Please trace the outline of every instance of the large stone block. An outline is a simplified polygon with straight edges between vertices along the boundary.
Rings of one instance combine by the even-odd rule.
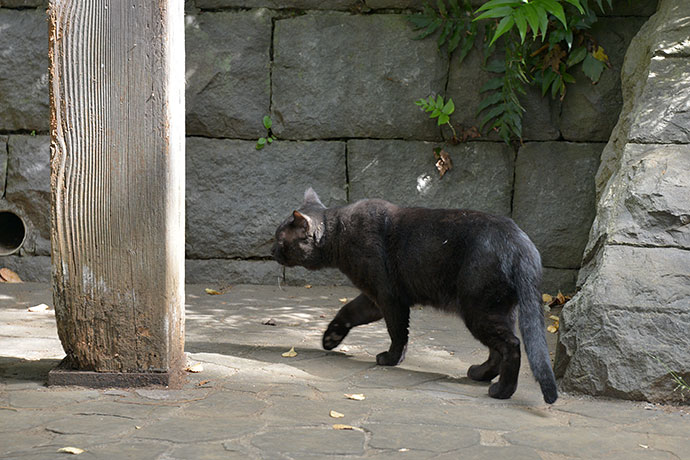
[[[441,136],[436,122],[419,110],[414,101],[445,89],[448,62],[444,55],[439,53],[433,40],[412,41],[413,33],[404,15],[388,14],[360,16],[334,12],[306,15],[276,21],[274,37],[274,65],[272,75],[272,111],[274,115],[274,129],[280,138],[299,139],[355,137],[437,139]]]
[[[185,265],[185,277],[186,283],[201,284],[215,283],[224,286],[239,284],[279,285],[284,280],[283,269],[277,262],[265,260],[206,259],[187,259]]]
[[[560,340],[556,361],[562,389],[590,394],[657,401],[679,401],[682,397],[681,392],[673,392],[675,385],[667,370],[672,369],[688,380],[690,376],[690,335],[690,311],[688,307],[690,300],[690,251],[672,248],[650,248],[610,245],[603,248],[596,268],[575,298],[567,304],[562,313]]]
[[[187,224],[186,249],[188,258],[252,258],[269,256],[276,227],[302,202],[305,189],[312,185],[326,205],[337,205],[346,203],[345,142],[301,142],[277,141],[260,151],[255,150],[255,142],[198,138],[189,137],[187,141],[187,189],[186,202]]]
[[[47,18],[45,10],[18,10],[0,9],[0,82],[0,130],[30,130],[47,131],[49,126],[48,67],[48,41]]]
[[[193,14],[186,15],[186,120],[187,134],[214,137],[257,138],[265,134],[262,118],[269,113],[270,101],[270,74],[271,14],[265,9],[243,12],[221,12]]]
[[[516,162],[515,189],[513,200],[513,219],[530,237],[541,253],[544,266],[555,268],[579,268],[583,252],[595,212],[595,201],[594,178],[603,144],[579,144],[563,142],[545,142],[543,143],[527,143],[519,150]]]
[[[199,8],[206,9],[213,9],[234,7],[253,8],[288,9],[292,9],[309,10],[313,9],[328,10],[348,10],[358,8],[361,3],[361,0],[196,0],[196,4]]]
[[[50,255],[50,215],[51,209],[49,136],[43,136],[11,135],[8,141],[8,156],[7,183],[5,197],[10,204],[16,207],[28,226],[26,240],[23,246],[23,251],[37,255]]]
[[[645,21],[644,17],[628,17],[624,18],[600,18],[590,31],[609,56],[612,68],[604,70],[598,83],[594,85],[582,71],[580,65],[573,73],[577,83],[568,86],[566,96],[563,102],[559,125],[563,137],[570,141],[607,141],[619,117],[622,105],[621,81],[620,74],[625,53],[632,39]]]
[[[405,206],[421,206],[439,208],[469,208],[502,215],[510,215],[510,207],[513,178],[514,153],[505,143],[476,142],[444,147],[451,155],[454,166],[441,180],[435,166],[433,149],[436,144],[416,141],[382,140],[350,140],[348,144],[348,172],[350,180],[350,201],[365,198],[381,198]]]

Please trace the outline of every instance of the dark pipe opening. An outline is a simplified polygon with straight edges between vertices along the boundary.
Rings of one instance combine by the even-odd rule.
[[[0,256],[10,255],[19,250],[23,243],[25,238],[26,232],[24,221],[16,214],[10,211],[0,211]]]

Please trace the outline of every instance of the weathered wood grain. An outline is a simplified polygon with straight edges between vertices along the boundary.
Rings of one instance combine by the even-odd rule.
[[[52,251],[54,299],[59,336],[71,365],[76,369],[114,372],[166,372],[180,367],[183,355],[184,329],[184,49],[183,0],[51,0],[49,9],[50,41],[52,232]]]

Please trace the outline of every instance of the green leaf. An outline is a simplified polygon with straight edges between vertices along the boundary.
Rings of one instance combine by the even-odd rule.
[[[446,17],[448,16],[447,11],[444,0],[438,0],[437,3],[438,9],[441,16],[445,18]]]
[[[263,124],[266,130],[270,130],[272,126],[272,120],[270,116],[264,116],[263,119]]]
[[[556,95],[558,92],[563,86],[563,84],[562,79],[560,75],[556,74],[556,78],[554,80],[551,85],[551,95],[552,99],[555,99]]]
[[[514,20],[519,32],[521,40],[521,43],[524,43],[526,37],[527,29],[527,22],[526,13],[521,9],[516,9],[513,15]]]
[[[582,64],[582,69],[585,74],[593,83],[597,83],[599,80],[603,71],[606,66],[604,62],[600,61],[594,57],[591,53],[587,53],[587,54]]]
[[[412,23],[415,29],[422,29],[427,27],[435,18],[434,16],[429,16],[422,14],[417,14],[413,15],[409,15],[405,18],[411,23]]]
[[[536,9],[532,3],[528,3],[523,5],[521,9],[524,13],[527,21],[532,31],[533,38],[536,39],[539,32],[539,15]]]
[[[446,114],[442,113],[439,117],[437,123],[438,126],[440,126],[449,122],[449,116]]]
[[[466,36],[463,40],[460,52],[458,56],[459,62],[461,63],[473,47],[476,36],[476,24],[473,23],[471,27],[475,30],[472,34]]]
[[[511,16],[507,16],[502,19],[499,23],[496,30],[495,34],[491,40],[490,45],[491,45],[501,36],[510,30],[514,26],[515,21],[512,15]]]
[[[556,77],[558,75],[550,68],[548,68],[544,73],[542,80],[542,88],[541,86],[542,97],[545,96],[549,88]]]
[[[448,47],[447,52],[450,54],[456,49],[460,41],[463,37],[463,29],[460,27],[455,27],[455,28],[448,42]],[[462,59],[459,61],[462,62]]]
[[[449,98],[448,100],[442,109],[442,113],[447,115],[451,115],[454,112],[455,108],[452,98]]]
[[[576,80],[572,75],[565,72],[562,72],[562,77],[564,82],[571,84],[576,82]]]
[[[544,4],[548,10],[550,14],[554,15],[564,26],[566,29],[568,28],[567,21],[562,5],[556,0],[539,0]]]
[[[513,9],[509,6],[505,6],[503,7],[499,7],[485,12],[479,16],[472,21],[478,21],[478,20],[494,18],[505,17],[512,15]]]
[[[266,139],[268,140],[267,141],[269,144],[273,142],[275,140],[271,137],[270,137]]]
[[[582,46],[577,48],[576,48],[570,52],[566,61],[566,67],[570,67],[579,63],[583,61],[587,55],[587,51],[586,47]]]
[[[453,29],[454,23],[451,21],[446,21],[446,22],[439,37],[437,41],[438,48],[440,49]]]
[[[501,88],[504,86],[504,78],[498,77],[491,79],[484,84],[480,90],[480,93]]]
[[[266,138],[262,137],[258,139],[256,146],[255,145],[256,150],[260,150],[265,146],[267,141]]]
[[[505,112],[505,104],[500,104],[495,106],[487,112],[481,122],[480,126],[480,130],[490,121]]]
[[[436,99],[434,106],[439,110],[442,110],[444,103],[443,97],[439,94]]]
[[[435,118],[441,115],[442,112],[438,109],[434,109],[432,113],[431,113],[429,117],[431,118]]]
[[[535,8],[539,17],[540,24],[539,27],[542,38],[542,43],[547,36],[549,20],[548,19],[548,15],[545,9],[539,5],[534,5],[534,9]]]
[[[443,21],[441,18],[436,18],[428,25],[424,31],[417,36],[412,39],[417,40],[419,40],[424,38],[432,34],[442,25]]]
[[[457,0],[449,0],[449,4],[452,15],[456,18],[460,18],[462,15],[462,13]]]
[[[487,64],[485,70],[489,72],[496,73],[503,73],[506,71],[505,62],[501,60],[497,59],[493,60]]]
[[[519,6],[521,2],[520,0],[490,0],[478,8],[475,12],[475,14],[486,10],[493,10],[497,7],[508,6]]]
[[[481,101],[477,109],[477,113],[479,113],[491,106],[502,101],[503,101],[503,96],[500,91],[492,94]]]
[[[566,0],[564,1],[576,7],[583,16],[585,13],[585,11],[581,4],[579,0]]]

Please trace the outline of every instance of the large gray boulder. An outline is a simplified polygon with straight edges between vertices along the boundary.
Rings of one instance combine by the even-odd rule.
[[[264,135],[266,131],[262,122],[263,117],[269,113],[270,101],[270,74],[271,14],[265,9],[242,12],[222,12],[191,14],[186,15],[186,127],[188,135],[200,135],[208,137],[257,138]]]
[[[237,258],[242,259],[268,258],[277,226],[295,209],[301,205],[306,187],[313,187],[327,206],[345,204],[346,198],[345,142],[308,142],[277,141],[260,151],[255,150],[255,142],[248,141],[196,138],[187,138],[186,253],[188,258],[209,259]]]
[[[446,58],[438,53],[435,40],[412,41],[413,32],[404,15],[395,14],[349,15],[344,13],[330,12],[326,13],[311,13],[298,17],[276,20],[274,35],[274,64],[272,74],[272,112],[274,116],[274,131],[283,139],[340,138],[346,137],[440,139],[440,133],[435,120],[430,120],[413,102],[418,99],[424,98],[445,88],[448,63]]]
[[[48,63],[48,38],[47,17],[44,10],[18,10],[0,9],[0,130],[12,131],[25,130],[47,131],[49,126]]]
[[[510,216],[514,155],[511,148],[503,143],[476,142],[444,147],[450,154],[454,167],[441,179],[436,169],[432,143],[394,140],[350,140],[348,144],[348,173],[350,181],[350,201],[365,198],[381,198],[403,206],[420,206],[438,208],[468,208],[503,215]]]
[[[690,232],[690,140],[683,131],[683,123],[687,124],[685,108],[690,105],[690,72],[677,70],[687,66],[690,30],[690,4],[683,0],[660,0],[658,11],[642,28],[632,42],[623,66],[623,112],[604,151],[597,178],[599,189],[596,217],[591,230],[578,282],[582,289],[563,310],[556,366],[563,390],[655,401],[681,401],[684,395],[682,391],[673,391],[675,384],[668,371],[674,371],[690,382],[690,274]],[[657,73],[661,68],[670,72],[662,76]]]

